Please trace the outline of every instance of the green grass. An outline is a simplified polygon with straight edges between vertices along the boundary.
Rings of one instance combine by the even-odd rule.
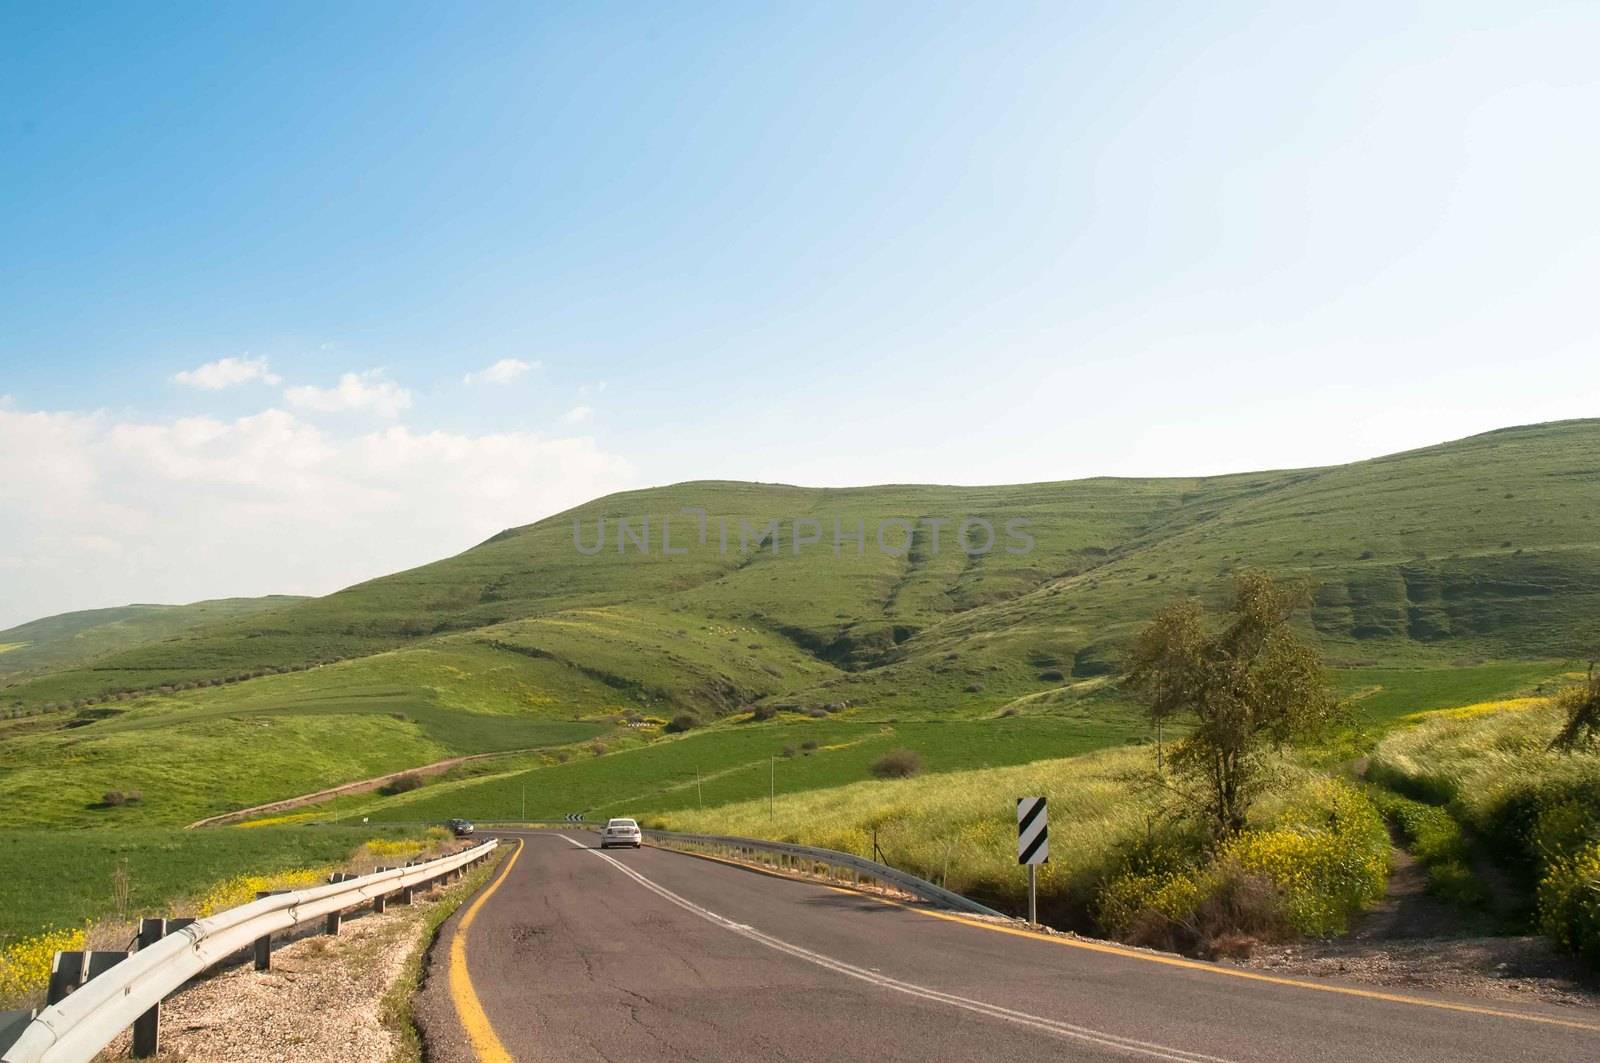
[[[640,815],[765,798],[771,785],[779,795],[823,790],[871,778],[870,764],[892,748],[904,746],[919,752],[929,773],[953,772],[1058,757],[1127,742],[1144,733],[1141,722],[1129,719],[1086,722],[1063,719],[1019,717],[993,721],[904,721],[892,724],[807,719],[741,723],[616,750],[597,757],[586,751],[565,763],[552,763],[530,770],[435,783],[413,793],[387,798],[358,797],[337,803],[329,810],[347,819],[370,815],[375,820],[440,820],[456,816],[481,819],[515,819],[526,809],[528,818],[549,819],[589,808],[592,818],[625,814]]]
[[[0,850],[5,856],[5,882],[0,911],[0,944],[31,934],[47,926],[70,927],[111,915],[115,907],[114,878],[119,867],[125,868],[129,890],[129,917],[140,913],[184,915],[167,907],[176,899],[201,893],[208,884],[240,874],[257,874],[340,861],[370,838],[411,836],[417,832],[403,828],[327,829],[262,828],[201,831],[136,827],[109,830],[69,832],[41,831],[0,831]]]
[[[841,787],[781,794],[771,815],[763,798],[696,811],[688,807],[645,816],[649,824],[676,830],[755,836],[813,845],[870,856],[874,835],[888,862],[987,903],[1012,908],[1026,892],[1026,872],[1015,860],[1015,800],[1022,795],[1046,795],[1051,815],[1051,861],[1038,868],[1039,887],[1046,917],[1061,919],[1066,910],[1087,911],[1100,884],[1118,868],[1122,850],[1142,834],[1155,803],[1135,787],[1131,779],[1153,762],[1151,750],[1129,748],[1010,766],[968,770],[956,775],[927,774],[898,781],[859,780]]]
[[[1569,662],[1503,662],[1454,667],[1408,668],[1344,668],[1334,673],[1339,693],[1352,700],[1360,724],[1374,730],[1385,730],[1406,715],[1551,690],[1560,676],[1573,668]]]
[[[25,677],[85,665],[104,655],[129,650],[218,621],[248,617],[302,600],[291,595],[259,598],[223,599],[183,605],[135,605],[62,614],[37,620],[0,632],[0,689]]]

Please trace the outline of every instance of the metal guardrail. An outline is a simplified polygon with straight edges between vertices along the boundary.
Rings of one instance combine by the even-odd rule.
[[[821,867],[833,877],[859,884],[865,879],[889,886],[948,909],[987,916],[1010,918],[975,901],[904,871],[852,854],[828,849],[749,838],[643,830],[645,839],[659,847],[712,853],[739,860],[805,871]]]
[[[316,887],[271,895],[196,921],[136,952],[39,1013],[0,1059],[0,1063],[87,1063],[126,1028],[191,979],[252,944],[302,924],[398,892],[410,890],[482,861],[498,844],[489,840],[458,853],[416,865],[393,868]]]

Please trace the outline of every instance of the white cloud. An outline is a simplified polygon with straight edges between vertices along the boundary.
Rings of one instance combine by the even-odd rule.
[[[291,405],[317,412],[369,411],[382,417],[395,418],[412,405],[411,393],[386,377],[384,371],[380,369],[357,373],[343,373],[335,386],[328,388],[307,385],[288,387],[283,394]]]
[[[470,385],[481,382],[501,384],[507,383],[532,371],[542,368],[542,362],[530,362],[514,358],[502,359],[482,370],[467,373],[463,378],[463,383]]]
[[[579,405],[567,411],[560,419],[561,423],[568,424],[578,424],[586,422],[591,418],[594,412],[592,408],[586,405]]]
[[[0,404],[0,453],[28,454],[0,479],[0,569],[5,572],[0,628],[68,609],[142,601],[183,601],[234,594],[321,593],[452,554],[507,527],[523,524],[602,494],[636,485],[631,465],[582,438],[549,438],[521,432],[487,435],[421,432],[400,424],[365,433],[334,433],[278,408],[234,420],[197,417],[163,421],[124,420],[102,413],[26,411]]]
[[[607,383],[604,380],[591,383],[586,383],[579,386],[578,390],[579,396],[587,396],[593,394],[598,394],[605,391],[607,387]]]
[[[278,385],[282,381],[279,376],[271,372],[265,359],[225,357],[175,374],[172,379],[180,385],[205,390],[220,390],[256,381],[272,386]]]

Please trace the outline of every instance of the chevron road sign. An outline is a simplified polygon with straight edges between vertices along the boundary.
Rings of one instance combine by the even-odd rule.
[[[1029,865],[1047,863],[1049,854],[1046,798],[1042,797],[1020,797],[1017,802],[1018,842],[1018,863]]]
[[[1049,854],[1046,797],[1022,797],[1017,800],[1018,844],[1018,863],[1027,866],[1029,883],[1029,923],[1037,923],[1036,888],[1036,873],[1037,865],[1047,862]]]

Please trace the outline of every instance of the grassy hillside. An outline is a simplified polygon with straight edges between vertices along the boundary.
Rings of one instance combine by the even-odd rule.
[[[1163,605],[1182,595],[1218,596],[1243,566],[1311,578],[1320,586],[1310,629],[1375,722],[1437,703],[1451,684],[1503,694],[1536,682],[1587,650],[1600,626],[1600,420],[1506,430],[1397,456],[1333,468],[1189,479],[1100,479],[979,489],[908,485],[834,490],[709,481],[614,495],[494,538],[455,557],[315,599],[217,620],[10,684],[0,695],[0,735],[0,824],[84,824],[105,818],[93,805],[107,789],[140,789],[145,799],[134,820],[173,823],[449,756],[549,746],[626,733],[631,715],[737,720],[754,705],[860,726],[1021,718],[1077,731],[1070,752],[1135,738],[1130,703],[1112,680],[1125,639]],[[956,545],[957,523],[970,516],[991,522],[995,548],[970,554]],[[618,533],[622,519],[638,538],[648,526],[648,552]]]
[[[221,621],[248,617],[304,600],[293,596],[270,596],[261,598],[239,598],[204,601],[181,606],[143,604],[66,613],[29,622],[0,632],[0,690],[24,678],[86,665],[107,654],[130,650]]]
[[[1216,593],[1236,569],[1250,565],[1318,581],[1315,629],[1332,657],[1350,666],[1576,656],[1589,648],[1600,610],[1600,421],[1582,421],[1507,430],[1396,456],[1334,468],[1201,479],[1093,480],[993,488],[905,486],[835,490],[707,481],[608,496],[565,514],[505,533],[459,556],[265,614],[215,623],[9,688],[7,698],[30,705],[223,678],[424,644],[462,635],[509,652],[538,654],[637,695],[729,704],[773,694],[848,701],[896,712],[919,707],[992,709],[1041,690],[1041,672],[1089,678],[1113,668],[1121,641],[1156,608],[1179,595]],[[937,551],[928,519],[970,517],[1004,525],[1020,517],[1037,545],[1028,554],[1008,553],[1003,530],[995,550],[974,557],[954,546],[955,524],[942,527]],[[730,667],[704,670],[674,644],[726,625]],[[874,531],[889,517],[917,523],[901,557],[879,552]],[[617,518],[638,533],[648,521],[650,552],[618,551]],[[834,529],[851,534],[865,523],[865,549],[833,550]],[[574,521],[584,544],[593,545],[600,520],[606,520],[605,549],[590,557],[574,548]],[[620,632],[631,648],[624,661],[602,659]],[[705,543],[686,505],[710,512]],[[795,523],[822,541],[794,549]],[[774,517],[781,522],[776,543],[758,533]],[[669,520],[675,556],[660,549]],[[888,542],[900,546],[905,533],[891,527]]]

